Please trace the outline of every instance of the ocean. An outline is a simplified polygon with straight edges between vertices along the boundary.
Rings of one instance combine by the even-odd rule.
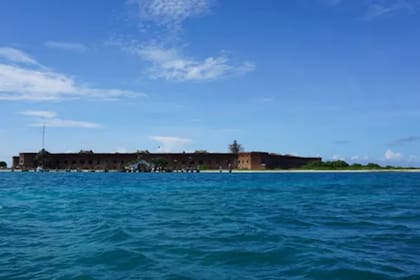
[[[252,279],[420,279],[420,173],[336,173],[210,174],[84,173],[0,173],[0,279]]]

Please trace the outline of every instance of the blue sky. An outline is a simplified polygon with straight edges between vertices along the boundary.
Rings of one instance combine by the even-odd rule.
[[[10,162],[11,156],[23,151],[38,151],[41,146],[42,124],[47,126],[46,148],[52,152],[78,151],[85,148],[100,152],[127,152],[146,149],[153,151],[193,151],[197,149],[212,151],[226,151],[229,143],[236,139],[249,151],[253,150],[322,157],[326,159],[344,159],[351,162],[376,162],[395,165],[420,166],[420,32],[420,0],[202,0],[56,1],[4,0],[0,5],[0,159]]]

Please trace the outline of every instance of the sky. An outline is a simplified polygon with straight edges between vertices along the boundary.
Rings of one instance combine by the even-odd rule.
[[[137,150],[148,150],[152,152],[176,152],[202,150],[227,153],[228,146],[235,138],[248,151],[263,151],[304,156],[320,156],[327,160],[343,159],[349,162],[375,162],[386,165],[420,166],[420,24],[420,0],[161,0],[59,1],[5,0],[0,2],[0,139],[0,159],[11,163],[11,157],[22,152],[36,152],[42,148],[42,125],[46,127],[45,148],[51,152],[77,152],[83,149],[98,152],[133,152]]]

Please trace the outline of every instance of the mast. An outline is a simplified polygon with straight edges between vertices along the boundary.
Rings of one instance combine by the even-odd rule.
[[[42,139],[42,150],[45,150],[45,123],[43,124]]]
[[[42,137],[42,151],[41,149],[42,157],[42,165],[41,167],[43,171],[45,164],[45,123],[43,124]]]

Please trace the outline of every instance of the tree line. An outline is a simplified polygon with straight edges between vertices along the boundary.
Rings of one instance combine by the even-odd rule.
[[[327,161],[311,162],[303,166],[302,169],[309,170],[375,170],[398,169],[415,169],[412,167],[407,168],[405,167],[399,167],[387,165],[388,166],[382,166],[376,163],[368,163],[364,165],[359,163],[350,164],[345,161],[341,160],[337,160],[335,161]]]

